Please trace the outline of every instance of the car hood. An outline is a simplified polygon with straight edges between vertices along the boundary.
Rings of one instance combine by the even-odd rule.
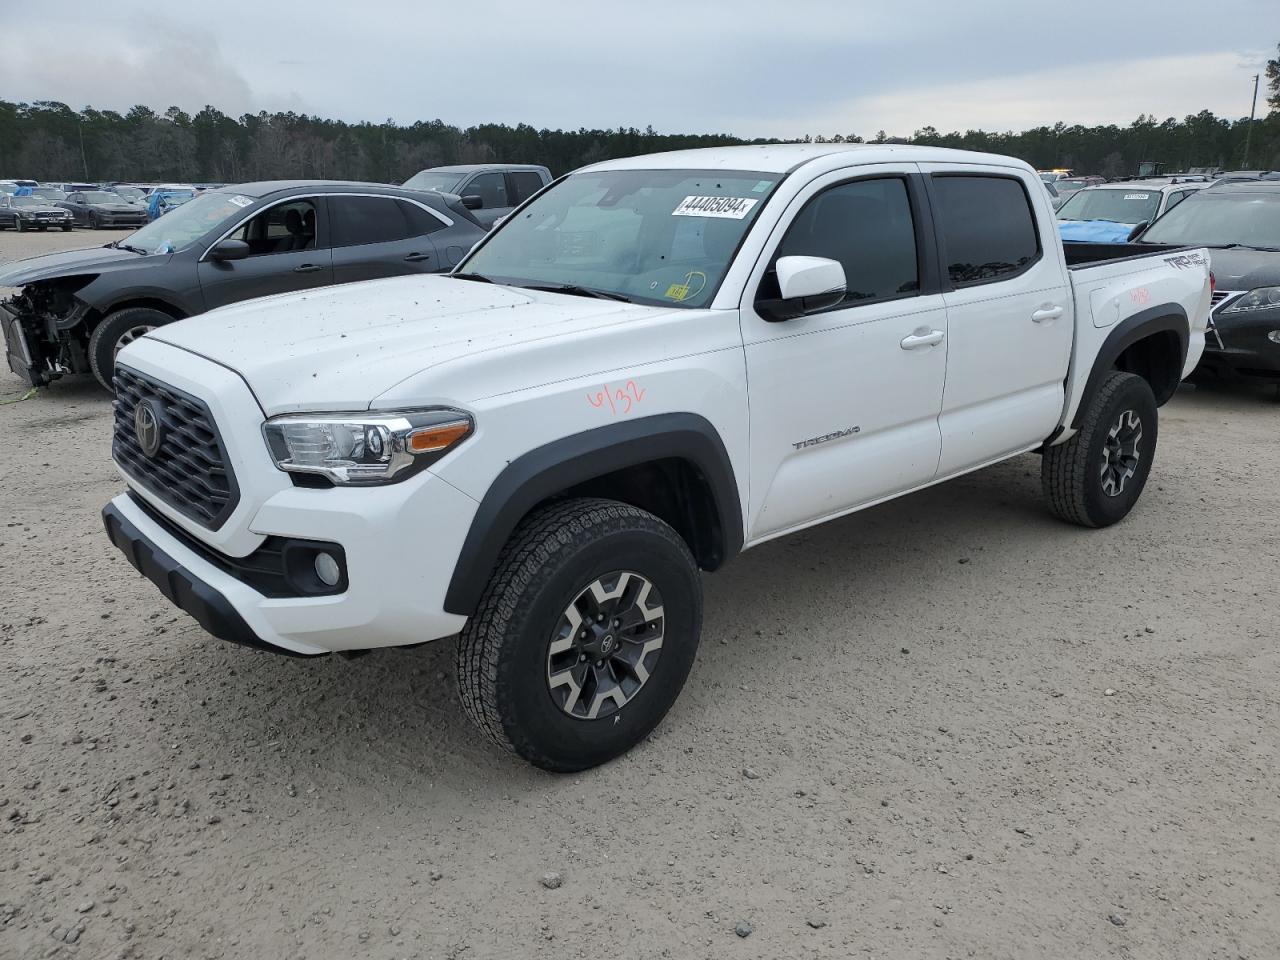
[[[1243,249],[1219,249],[1209,248],[1210,261],[1217,289],[1227,291],[1245,291],[1259,287],[1280,285],[1280,252]]]
[[[107,212],[139,212],[140,208],[137,204],[133,204],[125,202],[96,202],[85,204],[89,209]]]
[[[0,286],[20,287],[35,281],[92,273],[105,266],[125,260],[138,260],[142,259],[137,253],[112,247],[94,247],[42,255],[0,265]]]
[[[147,335],[235,370],[244,378],[268,415],[297,411],[366,409],[395,385],[448,363],[494,351],[504,351],[672,312],[666,309],[453,279],[442,275],[424,275],[354,283],[247,301],[161,327]],[[450,386],[456,401],[474,400],[493,388],[485,377],[462,378]],[[502,388],[516,389],[524,383],[508,382]],[[514,378],[527,374],[517,368]]]
[[[43,214],[54,213],[62,213],[66,212],[65,208],[51,204],[43,204],[36,206],[27,206],[16,208],[17,212],[26,213],[39,213]]]

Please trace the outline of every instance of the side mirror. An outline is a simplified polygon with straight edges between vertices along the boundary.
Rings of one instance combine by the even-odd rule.
[[[1145,230],[1149,225],[1149,221],[1142,221],[1134,226],[1126,238],[1126,242],[1134,242]]]
[[[222,262],[246,259],[250,254],[250,247],[245,241],[233,239],[224,239],[215,245],[209,252],[209,258],[214,261]]]
[[[846,279],[842,264],[832,259],[806,256],[785,256],[776,261],[775,268],[780,296],[778,300],[760,300],[755,307],[769,321],[780,321],[794,318],[835,306],[843,300],[846,292]]]
[[[473,210],[482,209],[484,205],[482,196],[477,195],[468,195],[461,198],[462,205],[469,210]]]

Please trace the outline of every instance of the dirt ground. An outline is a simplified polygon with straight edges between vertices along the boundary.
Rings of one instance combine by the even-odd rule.
[[[0,412],[0,957],[279,958],[983,958],[1273,959],[1280,956],[1280,577],[1280,407],[1271,391],[1184,388],[1163,411],[1157,468],[1137,511],[1117,528],[1088,532],[1055,522],[1042,507],[1034,455],[751,551],[708,579],[704,644],[683,697],[649,742],[609,766],[575,777],[548,776],[488,747],[462,717],[453,686],[451,641],[357,659],[289,660],[225,645],[177,612],[107,544],[98,511],[122,486],[110,462],[110,402],[90,380],[68,378]],[[0,256],[110,238],[77,233],[0,237]],[[22,385],[0,373],[0,400],[22,397]]]

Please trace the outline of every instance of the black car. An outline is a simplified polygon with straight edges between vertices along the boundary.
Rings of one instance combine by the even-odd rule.
[[[1216,285],[1205,350],[1195,375],[1280,383],[1280,180],[1229,183],[1193,193],[1189,198],[1153,223],[1137,241],[1209,247]]]
[[[110,390],[116,353],[125,343],[160,325],[245,299],[333,284],[452,269],[486,231],[456,196],[371,184],[324,181],[278,181],[244,184],[202,194],[122,240],[100,247],[50,254],[0,266],[0,286],[22,288],[0,306],[10,368],[33,385],[42,385],[66,373],[91,372]]]
[[[149,221],[146,211],[142,206],[127,201],[117,194],[103,190],[73,192],[60,202],[61,206],[70,211],[76,224],[93,228],[113,228],[142,226]]]
[[[67,210],[47,200],[34,196],[17,196],[1,195],[0,200],[0,229],[13,227],[20,232],[31,229],[46,230],[52,227],[58,227],[65,231],[72,230],[72,216]]]

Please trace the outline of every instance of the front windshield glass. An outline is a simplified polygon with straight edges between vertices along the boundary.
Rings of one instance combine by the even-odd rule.
[[[649,170],[581,172],[546,190],[520,212],[508,219],[490,239],[458,268],[459,272],[482,274],[495,282],[530,287],[577,286],[642,303],[701,308],[711,301],[738,246],[780,178],[777,174],[741,171]]]
[[[85,201],[91,203],[118,203],[121,199],[118,195],[104,191],[85,191],[83,194]]]
[[[45,205],[43,200],[33,197],[15,197],[11,197],[11,205],[17,207],[36,207]]]
[[[113,192],[125,199],[131,201],[136,201],[144,196],[144,192],[135,187],[116,187]]]
[[[60,200],[66,197],[65,193],[54,188],[33,188],[32,195],[38,197],[50,200]]]
[[[453,193],[463,178],[464,174],[452,173],[442,173],[424,170],[411,177],[403,184],[404,188],[431,191],[442,193]]]
[[[178,206],[161,218],[151,222],[128,237],[124,243],[131,247],[137,247],[148,253],[173,253],[186,249],[254,202],[252,198],[233,194],[208,192]]]
[[[1223,194],[1212,191],[1200,191],[1175,207],[1150,227],[1140,238],[1144,242],[1217,246],[1235,244],[1259,247],[1280,248],[1280,194]]]
[[[1131,224],[1154,220],[1160,202],[1161,194],[1160,190],[1135,187],[1081,190],[1070,197],[1058,211],[1057,218],[1061,220],[1099,220]]]

